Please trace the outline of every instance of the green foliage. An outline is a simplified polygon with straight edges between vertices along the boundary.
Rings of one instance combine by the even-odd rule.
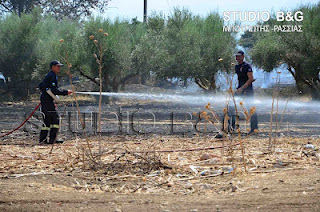
[[[320,9],[320,2],[318,5],[308,6],[303,6],[292,12],[299,11],[303,12],[303,22],[290,22],[286,21],[278,22],[273,18],[268,23],[272,29],[274,25],[288,25],[293,26],[298,25],[302,25],[303,32],[282,32],[272,31],[264,34],[258,33],[252,37],[254,37],[253,46],[250,53],[252,57],[254,64],[267,71],[271,71],[282,63],[287,65],[288,69],[295,79],[299,91],[310,92],[314,99],[320,99],[320,81],[319,77],[320,65]],[[303,84],[309,86],[309,91],[304,88]],[[244,36],[242,41],[245,41]]]
[[[211,75],[221,70],[225,71],[229,71],[231,63],[234,59],[233,55],[235,47],[235,40],[231,33],[223,32],[222,30],[223,22],[221,18],[217,13],[211,13],[205,20],[201,34],[200,39],[202,39],[201,53],[203,65],[205,72],[205,76]],[[223,61],[221,63],[217,60],[222,57]]]
[[[244,48],[251,49],[253,47],[257,40],[257,36],[254,36],[254,35],[256,32],[245,31],[244,34],[243,33],[239,42],[239,45],[243,46]]]
[[[277,38],[271,35],[267,35],[266,37],[257,41],[257,42],[252,49],[251,53],[253,62],[254,61],[260,61],[255,63],[259,68],[264,69],[264,70],[269,72],[280,65],[282,51],[281,47]]]
[[[78,45],[80,34],[80,26],[77,22],[70,20],[66,19],[62,21],[58,21],[54,18],[50,16],[43,19],[42,19],[40,23],[39,39],[37,43],[37,50],[38,60],[36,68],[33,73],[33,77],[39,80],[49,71],[49,63],[53,60],[58,60],[63,63],[66,63],[66,56],[68,56],[68,61],[76,67],[82,64],[82,58],[78,55],[81,54],[81,46]],[[60,42],[61,39],[64,42]]]
[[[10,91],[14,91],[17,95],[25,96],[29,88],[33,86],[31,82],[31,76],[33,69],[36,65],[37,61],[36,47],[39,33],[38,14],[34,13],[29,15],[22,15],[20,19],[17,15],[13,15],[9,16],[1,21],[0,34],[1,49],[0,54],[0,64],[1,70],[4,74],[9,80],[8,85]],[[25,82],[29,81],[29,83]]]
[[[92,19],[84,24],[84,31],[83,42],[86,43],[86,52],[91,56],[91,60],[89,57],[89,65],[91,69],[88,74],[92,76],[97,76],[99,68],[96,58],[90,55],[96,54],[98,59],[100,56],[99,48],[101,43],[103,52],[102,65],[102,77],[104,81],[104,90],[117,90],[120,83],[135,71],[131,67],[131,53],[143,34],[144,28],[142,27],[142,23],[136,23],[130,24],[129,22],[117,20],[113,22],[109,20],[101,21],[103,20],[99,19]],[[88,39],[91,35],[95,36],[93,40]],[[103,35],[106,31],[109,35],[107,36]],[[98,41],[97,45],[94,44],[94,40]],[[103,29],[103,32],[99,32],[99,29]]]
[[[33,11],[36,6],[40,7],[44,15],[50,14],[58,20],[60,20],[64,18],[68,18],[73,20],[77,20],[86,17],[90,16],[94,10],[99,9],[101,13],[104,11],[110,0],[70,0],[66,1],[54,0],[44,0],[46,1],[38,0],[2,0],[0,3],[0,15],[7,13],[15,13],[20,16],[24,13],[29,13]]]
[[[26,82],[34,81],[39,82],[49,70],[49,63],[53,60],[58,60],[66,64],[67,59],[72,65],[71,70],[72,75],[81,75],[98,84],[96,79],[99,75],[99,65],[97,61],[102,55],[102,78],[104,91],[115,91],[131,77],[139,77],[142,83],[152,74],[159,79],[166,79],[175,77],[185,80],[193,78],[202,78],[212,82],[214,88],[214,75],[219,71],[229,71],[233,52],[234,52],[235,42],[233,35],[222,31],[223,21],[217,13],[212,13],[205,17],[195,16],[189,11],[176,9],[171,16],[166,18],[162,15],[154,14],[150,17],[147,24],[134,20],[130,21],[122,20],[104,20],[100,18],[92,18],[81,23],[68,19],[58,20],[51,15],[41,16],[39,10],[29,15],[22,15],[20,19],[17,15],[6,16],[0,23],[0,40],[5,44],[0,50],[0,62],[5,76],[9,77],[15,81],[22,80]],[[64,76],[65,67],[59,75]],[[95,39],[89,39],[92,34]],[[35,84],[29,86],[36,88]],[[217,61],[222,57],[223,61]],[[100,46],[103,52],[100,52]],[[108,33],[107,37],[104,33]]]
[[[148,28],[148,34],[141,38],[142,40],[133,53],[133,65],[141,70],[150,71],[156,74],[157,78],[164,79],[175,77],[185,80],[192,78],[203,78],[209,81],[214,80],[215,73],[219,71],[230,71],[231,64],[231,60],[235,45],[235,39],[230,33],[222,32],[223,21],[217,13],[211,13],[206,17],[194,16],[188,10],[182,9],[183,10],[175,9],[173,14],[166,19],[160,15],[153,14],[149,19]],[[217,61],[222,57],[224,61]]]

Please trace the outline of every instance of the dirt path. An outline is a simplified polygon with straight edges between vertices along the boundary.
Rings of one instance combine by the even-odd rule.
[[[72,186],[70,182],[74,181],[74,178],[63,174],[59,175],[44,175],[23,177],[14,179],[6,179],[2,178],[0,181],[0,210],[3,211],[320,211],[320,170],[318,168],[311,170],[299,169],[279,170],[273,173],[263,173],[247,174],[234,178],[230,176],[220,176],[216,178],[216,182],[201,191],[180,193],[182,192],[173,193],[169,191],[165,192],[152,193],[147,190],[140,190],[135,193],[121,194],[99,191],[100,190],[90,191],[80,190]]]

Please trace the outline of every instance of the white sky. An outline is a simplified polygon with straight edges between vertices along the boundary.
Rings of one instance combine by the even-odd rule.
[[[240,11],[244,12],[253,11],[260,12],[264,11],[273,12],[279,11],[289,10],[297,8],[300,4],[314,4],[319,2],[319,0],[265,0],[261,1],[257,0],[197,0],[148,0],[148,15],[150,15],[152,11],[158,12],[162,12],[168,16],[174,7],[184,7],[190,10],[194,14],[205,15],[212,11],[218,11],[222,17],[224,11]],[[130,19],[137,17],[141,22],[143,19],[143,6],[144,0],[110,0],[108,8],[102,16],[111,18],[112,20],[119,16],[122,19]]]

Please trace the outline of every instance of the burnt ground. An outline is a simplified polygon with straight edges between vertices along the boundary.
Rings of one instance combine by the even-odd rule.
[[[259,116],[259,135],[242,136],[241,140],[244,145],[244,161],[239,145],[217,149],[198,150],[199,148],[218,147],[239,142],[237,135],[226,140],[214,138],[216,128],[202,121],[197,127],[202,133],[197,131],[194,126],[198,116],[191,113],[203,111],[204,106],[193,106],[145,101],[143,102],[115,103],[103,106],[102,125],[103,135],[101,139],[102,155],[99,159],[99,137],[95,135],[96,127],[93,111],[97,112],[96,103],[81,103],[81,111],[85,113],[87,139],[82,135],[79,121],[72,115],[68,116],[68,112],[74,111],[70,104],[65,108],[61,103],[59,108],[62,119],[61,137],[67,139],[64,144],[52,146],[37,145],[38,133],[41,124],[38,111],[24,128],[5,138],[1,138],[0,155],[0,210],[7,211],[319,211],[320,181],[319,140],[319,111],[301,108],[289,108],[283,119],[274,147],[270,153],[268,136],[270,123],[270,110],[257,108]],[[1,122],[1,133],[7,132],[22,122],[24,114],[29,114],[38,102],[31,102],[18,105],[0,105]],[[147,152],[157,150],[194,150],[198,151],[164,152]],[[242,128],[245,132],[245,121],[242,121]],[[312,143],[312,148],[304,145]],[[218,107],[217,111],[221,111],[223,106]],[[204,131],[205,125],[207,129],[206,137]]]
[[[221,127],[221,123],[213,125],[203,120],[199,120],[198,114],[202,111],[208,111],[202,103],[194,104],[187,104],[158,101],[142,101],[128,100],[126,101],[118,101],[108,104],[102,105],[101,126],[101,131],[103,135],[126,134],[159,134],[163,135],[174,134],[189,136],[204,132],[204,123],[206,123],[207,133],[212,135],[216,134]],[[273,114],[273,133],[277,127],[278,136],[303,137],[319,137],[320,127],[320,107],[313,104],[307,107],[304,105],[284,108],[284,101],[279,107],[277,116],[275,108]],[[20,124],[31,112],[38,103],[37,101],[17,104],[4,104],[0,105],[0,120],[1,132],[8,132]],[[81,126],[76,107],[69,102],[58,103],[59,114],[61,117],[61,135],[69,139],[76,134],[80,134],[83,132]],[[80,102],[81,117],[85,120],[85,128],[88,135],[96,135],[98,130],[98,111],[97,102]],[[271,106],[268,101],[265,105],[263,102],[256,106],[259,122],[259,137],[268,137],[270,129],[270,120]],[[42,125],[41,121],[42,117],[38,110],[31,119],[23,127],[21,130],[27,133],[24,135],[37,135]],[[244,119],[243,109],[239,108],[240,114],[240,125],[243,133],[249,126]],[[220,117],[224,116],[222,112],[225,105],[210,103]]]

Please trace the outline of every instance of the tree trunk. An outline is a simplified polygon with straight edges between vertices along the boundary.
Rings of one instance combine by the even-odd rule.
[[[299,67],[296,67],[295,70],[295,74],[294,76],[296,83],[297,88],[299,92],[300,94],[300,92],[304,94],[304,93],[308,93],[305,83],[304,78],[302,71],[302,70],[299,69]]]
[[[113,77],[112,83],[111,88],[112,86],[112,91],[114,92],[118,92],[119,91],[119,87],[120,83],[119,77],[115,76],[116,77]]]
[[[185,79],[183,81],[183,87],[187,87],[188,83],[188,81],[189,80]]]
[[[310,95],[311,93],[312,100],[320,100],[320,84],[319,73],[315,73],[312,78],[311,76],[310,79],[304,79],[305,84],[309,87]]]
[[[147,74],[140,74],[140,84],[145,85],[147,80],[148,76]]]
[[[126,81],[130,79],[131,78],[138,76],[139,75],[135,73],[131,73],[133,74],[130,74],[120,79],[120,82],[119,82],[123,89],[125,87]]]
[[[103,76],[103,91],[108,91],[109,85],[109,77],[108,73],[104,73]]]
[[[312,100],[320,100],[320,87],[319,86],[315,86],[311,88],[311,94]]]
[[[211,76],[210,80],[208,80],[204,78],[195,78],[195,83],[199,85],[198,86],[204,90],[204,92],[216,92],[216,84],[215,75]]]
[[[16,81],[12,81],[7,83],[7,88],[11,94],[14,99],[25,100],[29,98],[30,91],[31,89],[31,93],[35,93],[36,91],[37,83],[34,82],[36,81],[30,80],[18,80]]]
[[[215,75],[212,75],[211,79],[210,80],[210,90],[214,92],[215,94],[216,92],[216,82]]]
[[[306,78],[299,66],[298,66],[294,68],[295,71],[293,72],[290,66],[288,69],[288,70],[293,76],[296,82],[297,90],[298,88],[299,93],[306,94],[310,94],[313,101],[314,100],[320,100],[320,84],[319,73],[314,74],[314,76],[309,78]]]
[[[295,78],[296,85],[297,89],[300,94],[304,94],[309,93],[308,89],[303,79],[296,77],[298,78]]]
[[[310,91],[306,85],[302,71],[299,66],[295,66],[293,72],[292,67],[294,66],[290,65],[289,64],[288,71],[291,73],[295,80],[297,89],[300,95],[301,94],[306,94],[310,93]]]

